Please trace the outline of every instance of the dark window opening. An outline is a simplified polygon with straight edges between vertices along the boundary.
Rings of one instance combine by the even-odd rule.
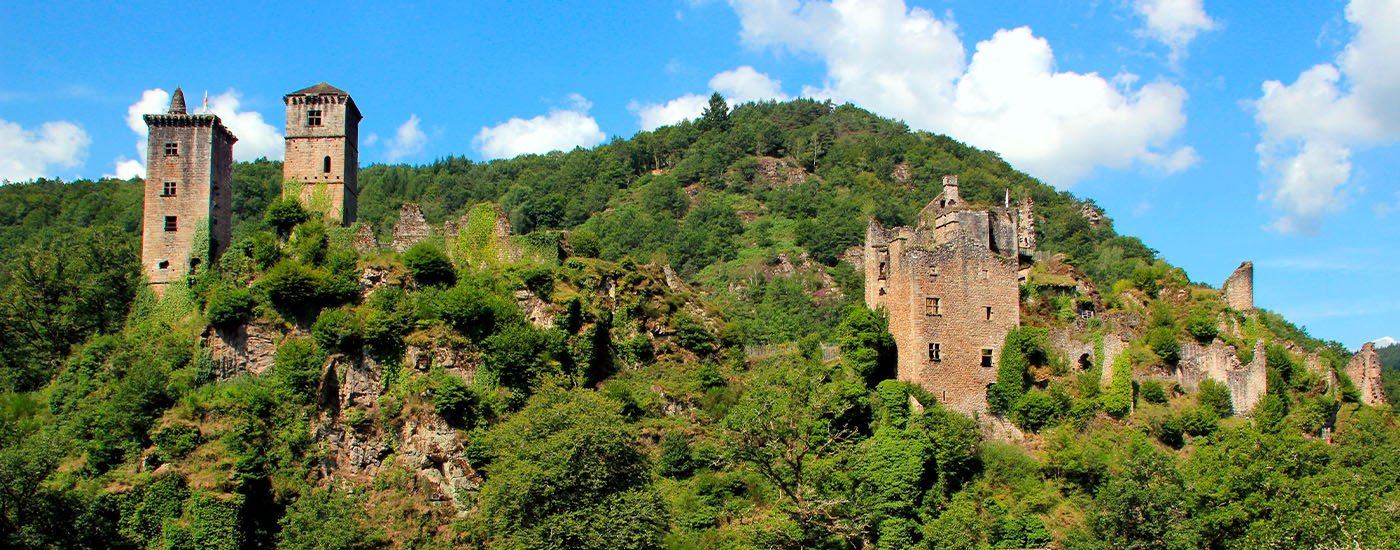
[[[168,232],[173,232],[177,230],[177,216],[164,216],[164,230]]]
[[[161,196],[166,197],[172,197],[177,195],[177,187],[176,182],[164,182]]]
[[[941,343],[929,343],[928,348],[928,356],[930,361],[941,361]]]
[[[941,300],[937,297],[928,297],[926,300],[926,315],[933,316],[937,316],[941,315]]]
[[[157,269],[164,270],[169,268],[169,261],[165,260],[161,260],[157,262]]]
[[[983,309],[985,309],[985,317],[988,321],[992,320],[992,308],[991,306],[987,306]]]
[[[988,348],[983,348],[981,356],[981,366],[985,368],[989,368],[993,366],[993,350]]]
[[[189,274],[191,275],[195,274],[200,263],[200,258],[191,258],[189,261]]]
[[[1078,360],[1079,367],[1083,370],[1087,370],[1091,368],[1092,364],[1090,355],[1086,353],[1081,355]]]
[[[331,156],[325,156],[323,160],[323,173],[330,173],[331,169]]]
[[[178,143],[172,142],[167,142],[164,147],[166,156],[178,156],[179,150]]]
[[[887,271],[886,264],[884,261],[878,263],[878,280],[885,280]]]
[[[308,110],[308,117],[307,122],[308,126],[321,126],[322,122],[322,112],[318,109]]]

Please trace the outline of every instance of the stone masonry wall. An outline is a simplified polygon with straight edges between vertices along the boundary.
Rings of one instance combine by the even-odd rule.
[[[400,217],[393,230],[393,247],[400,252],[425,239],[430,235],[431,231],[419,206],[411,203],[406,203],[400,206]]]
[[[1182,347],[1177,372],[1179,384],[1187,391],[1197,391],[1202,380],[1210,379],[1225,385],[1230,389],[1235,414],[1249,415],[1257,403],[1267,392],[1267,374],[1264,344],[1262,340],[1256,343],[1254,357],[1248,365],[1241,364],[1235,348],[1216,340],[1208,346],[1203,346],[1193,341],[1184,343]]]
[[[1383,404],[1387,402],[1381,380],[1382,369],[1379,357],[1374,348],[1374,343],[1367,342],[1362,348],[1350,361],[1344,371],[1359,392],[1362,403],[1373,406]]]
[[[1231,308],[1240,311],[1249,311],[1254,308],[1252,287],[1253,277],[1253,267],[1252,262],[1246,261],[1241,264],[1227,279],[1222,286],[1222,290],[1227,303]]]

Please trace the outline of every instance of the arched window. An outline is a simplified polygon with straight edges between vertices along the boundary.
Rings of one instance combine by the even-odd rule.
[[[331,169],[331,156],[325,156],[323,160],[323,173],[330,173]]]

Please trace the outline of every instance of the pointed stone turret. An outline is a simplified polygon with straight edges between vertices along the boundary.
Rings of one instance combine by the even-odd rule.
[[[177,87],[173,94],[168,114],[187,114],[186,104],[184,95],[180,87]]]
[[[1360,394],[1361,402],[1373,406],[1383,404],[1387,402],[1381,379],[1382,367],[1377,353],[1372,342],[1366,342],[1343,370]]]

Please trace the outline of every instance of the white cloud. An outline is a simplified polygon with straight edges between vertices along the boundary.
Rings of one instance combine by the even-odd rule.
[[[284,156],[285,144],[282,134],[264,120],[262,114],[254,111],[241,111],[241,94],[231,89],[221,94],[209,98],[209,111],[220,117],[221,121],[238,139],[234,146],[235,160],[246,161],[264,157],[278,161]],[[124,179],[145,176],[144,161],[147,157],[147,143],[148,129],[144,121],[143,115],[168,113],[171,94],[162,89],[157,88],[143,91],[141,97],[128,107],[125,120],[128,126],[138,137],[136,144],[137,154],[135,160],[120,156],[115,160],[114,173],[106,176]],[[202,112],[203,97],[187,95],[188,112],[197,114]]]
[[[804,87],[804,95],[852,102],[886,116],[904,119],[911,127],[945,133],[979,147],[995,150],[1017,167],[1059,186],[1069,186],[1099,167],[1126,168],[1137,163],[1165,173],[1183,170],[1196,163],[1195,150],[1170,144],[1185,125],[1185,89],[1161,80],[1135,87],[1137,75],[1122,74],[1106,79],[1097,74],[1058,71],[1050,45],[1026,27],[1000,31],[977,45],[970,61],[953,23],[920,8],[908,9],[902,0],[834,1],[730,0],[741,19],[741,39],[749,46],[817,55],[828,67],[825,82],[819,87]]]
[[[40,177],[54,177],[53,168],[73,168],[82,163],[86,156],[91,141],[84,129],[74,123],[63,121],[45,122],[35,129],[26,129],[19,124],[0,119],[0,181],[25,181]]]
[[[240,111],[241,101],[241,94],[235,90],[231,89],[222,94],[211,97],[209,101],[210,111],[219,117],[223,123],[239,140],[234,147],[234,159],[241,161],[248,161],[263,157],[274,160],[282,160],[285,150],[285,139],[278,129],[264,121],[262,114],[254,111]]]
[[[1171,49],[1170,60],[1174,66],[1185,54],[1187,46],[1200,32],[1215,30],[1219,24],[1207,15],[1200,0],[1135,0],[1134,9],[1144,20],[1146,26],[1142,33],[1163,43]]]
[[[428,136],[419,128],[420,120],[415,114],[411,114],[408,120],[398,127],[394,136],[386,141],[387,150],[385,154],[387,161],[394,162],[405,157],[423,152]]]
[[[492,127],[483,127],[473,139],[473,146],[488,159],[515,157],[519,155],[544,153],[557,150],[567,150],[577,147],[589,147],[601,143],[606,137],[595,120],[587,112],[591,105],[586,99],[577,94],[571,94],[568,99],[569,105],[568,109],[553,109],[549,113],[528,119],[514,118]]]
[[[1395,345],[1400,342],[1396,338],[1389,336],[1384,336],[1373,341],[1376,347],[1380,348],[1387,347]]]
[[[629,109],[637,114],[641,130],[650,131],[660,127],[699,117],[707,105],[708,97],[696,94],[687,94],[662,104],[640,104],[636,102],[629,104]]]
[[[716,74],[708,83],[711,90],[722,94],[730,105],[763,100],[785,100],[789,97],[781,91],[781,82],[746,65]],[[675,124],[685,120],[699,118],[708,103],[709,95],[687,94],[662,104],[643,104],[636,102],[629,104],[629,108],[638,116],[639,124],[643,131],[650,131],[662,126]]]
[[[1351,180],[1351,156],[1354,149],[1383,145],[1400,137],[1400,78],[1400,58],[1393,53],[1400,50],[1400,2],[1381,0],[1353,0],[1346,8],[1346,19],[1356,28],[1353,38],[1333,63],[1324,63],[1303,71],[1291,85],[1272,80],[1262,84],[1262,96],[1254,102],[1255,118],[1262,135],[1257,149],[1266,179],[1260,199],[1269,201],[1279,213],[1271,228],[1285,233],[1307,233],[1315,231],[1324,217],[1345,209]]]

